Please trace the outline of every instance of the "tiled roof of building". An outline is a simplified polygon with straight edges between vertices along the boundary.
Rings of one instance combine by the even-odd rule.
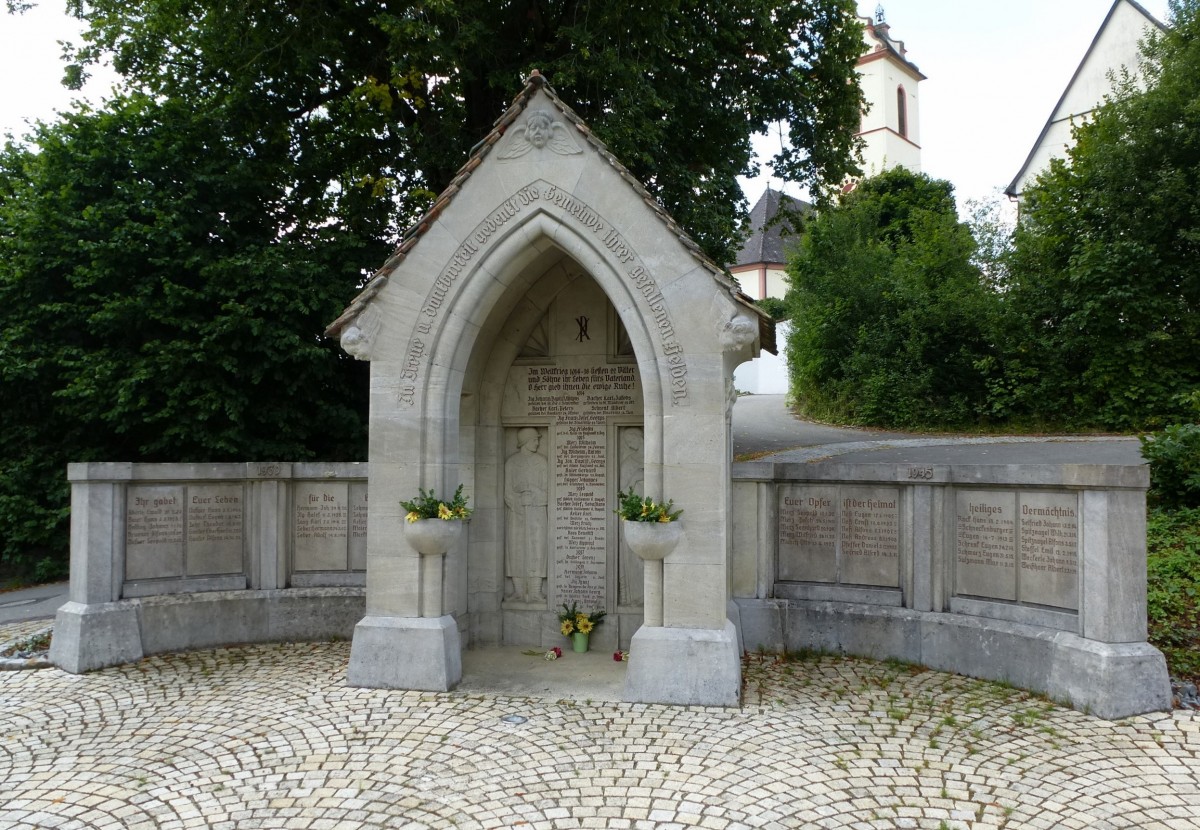
[[[782,208],[801,213],[811,210],[811,204],[768,188],[750,211],[751,234],[736,257],[736,266],[764,263],[784,264],[787,260],[786,249],[796,239],[792,225],[784,218],[774,221]]]
[[[334,338],[361,313],[387,282],[388,276],[405,258],[450,203],[509,127],[521,114],[537,92],[544,92],[551,102],[647,205],[658,215],[667,228],[702,265],[710,271],[715,280],[729,290],[735,301],[754,313],[759,322],[761,348],[775,354],[776,349],[774,324],[770,317],[755,305],[753,299],[743,293],[726,270],[712,262],[660,204],[591,131],[578,115],[560,99],[536,68],[508,109],[494,123],[493,129],[472,150],[467,160],[427,213],[405,232],[398,248],[367,282],[363,289],[337,319],[326,328],[325,335]]]

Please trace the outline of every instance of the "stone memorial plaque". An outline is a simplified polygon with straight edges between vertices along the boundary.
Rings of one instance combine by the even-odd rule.
[[[368,510],[368,486],[364,483],[354,483],[349,485],[349,524],[348,565],[351,570],[366,570]]]
[[[179,577],[183,575],[184,511],[184,488],[180,486],[132,486],[127,489],[126,525],[125,580]]]
[[[348,568],[348,484],[335,482],[298,482],[294,489],[293,533],[296,571],[339,571]]]
[[[782,485],[780,489],[780,500],[778,508],[778,580],[834,583],[837,579],[837,520],[838,488],[834,486],[816,486]]]
[[[615,362],[609,345],[618,326],[609,324],[616,313],[595,281],[580,278],[554,300],[543,319],[531,332],[520,361],[509,367],[500,408],[504,429],[504,602],[509,610],[539,611],[571,603],[586,611],[641,605],[643,580],[640,560],[623,550],[612,499],[621,485],[642,490],[643,436],[640,426],[642,399],[637,366],[625,360]]]
[[[203,576],[219,574],[234,574],[244,572],[243,556],[244,544],[244,494],[241,485],[195,485],[187,488],[187,573],[191,576]]]
[[[955,594],[1007,600],[1016,600],[1016,493],[1000,491],[960,491],[956,495],[955,572]]]
[[[611,509],[608,484],[609,418],[635,416],[640,413],[636,366],[603,364],[591,357],[582,356],[561,361],[558,365],[513,367],[519,379],[510,393],[510,415],[554,419],[548,434],[549,473],[553,480],[550,520],[555,603],[577,604],[579,608],[591,610],[607,608],[610,546],[609,530]],[[507,450],[510,465],[516,457],[515,448]],[[534,601],[533,590],[516,591]]]
[[[1079,555],[1078,532],[1078,496],[1072,493],[1021,493],[1019,501],[1020,587],[1019,601],[1078,611],[1078,581]]]
[[[568,604],[577,603],[581,609],[595,610],[606,608],[607,507],[605,465],[606,436],[601,418],[599,428],[578,418],[560,418],[554,432],[555,453],[553,466],[555,489],[555,515],[554,538],[556,581],[559,599]]]
[[[840,512],[838,540],[840,549],[839,582],[845,584],[890,587],[899,587],[899,489],[884,487],[845,487],[840,488],[838,505]]]

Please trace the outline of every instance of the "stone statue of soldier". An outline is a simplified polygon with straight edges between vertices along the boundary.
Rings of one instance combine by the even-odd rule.
[[[541,439],[538,429],[526,427],[517,432],[517,451],[506,459],[504,497],[506,508],[505,575],[513,581],[513,599],[523,602],[539,602],[544,599],[542,585],[546,575],[548,539],[548,461],[538,450]]]

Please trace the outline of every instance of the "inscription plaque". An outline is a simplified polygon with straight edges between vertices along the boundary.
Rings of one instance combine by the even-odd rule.
[[[1074,610],[1078,609],[1078,497],[1070,493],[1022,493],[1019,500],[1020,532],[1020,601]]]
[[[590,419],[580,413],[581,417],[561,418],[556,422],[554,444],[555,510],[557,519],[554,531],[556,582],[560,599],[567,603],[578,603],[582,609],[606,608],[606,579],[607,523],[605,473],[605,433],[602,419]]]
[[[243,553],[244,495],[241,485],[197,485],[187,488],[187,575],[205,575],[243,573]]]
[[[887,587],[899,587],[899,492],[898,488],[841,486],[781,486],[778,520],[779,580]]]
[[[125,579],[130,580],[178,577],[183,575],[184,510],[184,489],[180,486],[145,487],[137,486],[127,489]]]
[[[839,538],[840,556],[839,581],[846,584],[892,587],[899,587],[899,491],[895,488],[871,487],[841,487],[840,492],[840,517]]]
[[[293,531],[296,571],[315,571],[346,570],[348,562],[348,483],[301,482],[295,485],[294,496]]]
[[[779,579],[784,581],[837,582],[837,523],[838,487],[800,486],[780,486],[780,501],[778,516]]]
[[[956,523],[955,594],[1010,600],[1017,599],[1016,560],[1016,494],[999,491],[958,491],[956,495]]]
[[[609,416],[629,416],[636,413],[636,367],[625,365],[577,365],[545,367],[526,367],[526,402],[530,416],[549,415],[556,417],[553,431],[554,517],[554,574],[559,602],[577,603],[580,608],[597,609],[606,608],[609,510],[607,480],[607,424]]]

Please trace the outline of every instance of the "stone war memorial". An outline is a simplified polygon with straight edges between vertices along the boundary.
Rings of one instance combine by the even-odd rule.
[[[727,612],[730,527],[732,370],[755,353],[766,321],[723,271],[707,259],[536,74],[429,214],[330,330],[356,357],[371,361],[370,490],[365,618],[354,629],[349,678],[352,685],[445,689],[459,681],[462,643],[552,645],[561,641],[557,611],[563,604],[609,612],[608,623],[596,631],[597,648],[633,645],[625,692],[631,700],[734,704],[740,691],[740,650]],[[621,485],[686,506],[686,543],[663,565],[661,626],[644,626],[643,564],[626,550],[614,508]],[[418,556],[404,548],[402,501],[424,488],[450,494],[461,482],[471,494],[474,512],[460,547],[445,557]]]
[[[1145,467],[1059,466],[732,463],[733,370],[774,343],[774,328],[723,269],[711,262],[536,72],[436,202],[326,333],[371,368],[368,463],[72,464],[71,600],[59,611],[50,658],[61,668],[78,673],[164,651],[244,642],[352,637],[347,682],[354,686],[445,691],[461,681],[464,648],[562,645],[558,613],[564,604],[608,616],[591,637],[594,650],[629,649],[623,697],[632,702],[734,706],[740,701],[742,651],[812,648],[899,659],[1023,686],[1110,719],[1170,706],[1163,656],[1146,643]],[[681,541],[661,560],[640,560],[615,512],[618,493],[630,489],[683,508]],[[474,512],[447,549],[418,551],[407,534],[403,502],[430,490],[447,499],[461,484]]]

